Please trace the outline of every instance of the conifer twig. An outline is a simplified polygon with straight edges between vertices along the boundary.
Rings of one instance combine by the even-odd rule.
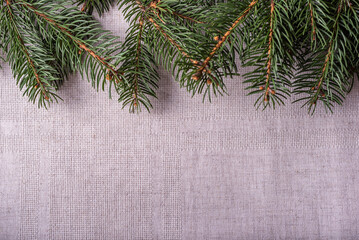
[[[216,53],[221,47],[225,42],[229,36],[232,32],[234,30],[244,17],[248,16],[247,15],[255,4],[259,1],[257,0],[252,0],[248,7],[237,19],[228,30],[220,39],[209,55],[204,61],[200,67],[197,72],[200,73],[202,73],[206,68],[209,63]]]
[[[11,0],[6,0],[6,4],[8,9],[9,16],[10,14],[11,23],[14,29],[17,36],[17,38],[26,57],[30,65],[35,77],[37,83],[40,87],[45,99],[49,101],[49,97],[43,83],[40,78],[33,61],[25,45],[23,40],[20,35],[18,28],[14,22],[13,17],[13,13],[11,7]],[[37,88],[37,85],[34,87]]]
[[[95,59],[103,65],[110,71],[112,72],[112,74],[118,78],[117,73],[117,71],[103,58],[97,54],[92,50],[81,40],[75,37],[67,27],[62,26],[49,16],[41,12],[40,12],[33,6],[20,0],[19,3],[20,4],[30,9],[37,15],[41,17],[49,23],[54,26],[65,34],[72,40],[77,43],[78,47],[82,49],[92,56]]]
[[[268,97],[270,92],[273,94],[274,94],[274,90],[271,90],[270,85],[271,67],[273,66],[271,65],[272,59],[272,47],[273,29],[274,11],[275,5],[274,0],[271,0],[270,20],[269,38],[268,49],[268,58],[267,65],[266,84],[266,89],[265,94],[264,101],[269,101]]]

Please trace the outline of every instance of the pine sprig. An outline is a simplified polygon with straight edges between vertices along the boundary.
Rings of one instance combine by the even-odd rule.
[[[204,60],[207,56],[209,45],[213,40],[209,38],[209,34],[204,31],[209,10],[208,6],[188,5],[187,2],[166,1],[156,3],[152,2],[149,6],[150,9],[148,18],[153,26],[153,34],[148,42],[153,42],[153,39],[160,39],[153,44],[154,53],[158,58],[163,66],[174,74],[176,80],[180,82],[180,86],[185,87],[193,95],[197,93],[203,93],[204,99],[208,96],[211,101],[211,91],[214,95],[225,93],[226,91],[223,79],[225,75],[233,75],[236,70],[235,67],[233,55],[228,54],[224,51],[217,56],[221,62],[218,61],[201,69]],[[225,73],[219,70],[222,68],[225,69]]]
[[[259,3],[254,17],[247,18],[244,26],[248,29],[245,36],[242,36],[245,46],[241,46],[244,49],[242,59],[244,66],[253,68],[254,70],[244,75],[246,83],[250,85],[246,88],[250,90],[250,94],[258,94],[259,96],[256,102],[257,107],[263,106],[263,110],[269,106],[284,105],[284,99],[290,95],[290,89],[291,84],[290,80],[292,76],[293,62],[292,54],[293,50],[291,46],[292,41],[290,31],[292,27],[288,18],[288,12],[289,7],[285,1],[276,1],[272,0]],[[254,38],[250,36],[259,36]]]
[[[294,92],[303,96],[296,101],[304,101],[304,105],[308,107],[308,111],[312,113],[315,111],[318,101],[322,102],[326,110],[332,111],[334,104],[342,104],[346,95],[350,90],[353,83],[353,72],[357,49],[357,36],[351,33],[353,28],[358,24],[356,12],[352,3],[348,5],[348,1],[341,0],[330,3],[321,3],[317,7],[321,11],[327,13],[316,21],[322,22],[322,24],[320,32],[324,33],[320,41],[326,43],[312,44],[314,46],[303,59],[299,66],[300,70],[296,78],[295,87]],[[318,38],[312,38],[311,41],[316,42]],[[333,18],[324,18],[327,16],[336,16]]]
[[[125,59],[119,70],[124,72],[124,76],[127,81],[126,83],[128,87],[122,88],[119,100],[123,102],[123,106],[129,105],[130,112],[140,111],[143,105],[148,111],[152,106],[150,99],[150,97],[156,97],[155,91],[158,87],[159,77],[156,64],[148,48],[144,43],[144,34],[149,31],[148,26],[144,21],[144,14],[139,11],[139,15],[138,24],[134,24],[129,30],[123,46],[123,50]]]
[[[5,52],[21,89],[25,87],[25,93],[31,101],[39,100],[39,106],[45,106],[59,98],[55,93],[60,83],[67,74],[78,70],[91,81],[95,89],[105,88],[107,75],[112,75],[112,81],[108,83],[111,92],[111,86],[115,83],[117,92],[123,84],[117,70],[122,59],[120,49],[122,45],[119,40],[108,31],[103,30],[91,16],[84,14],[75,7],[68,7],[69,1],[60,1],[50,2],[46,0],[33,1],[9,0],[2,3],[1,14],[1,26],[3,34]]]
[[[79,70],[84,78],[90,80],[94,88],[104,90],[108,86],[110,98],[113,86],[124,107],[128,106],[131,112],[138,112],[144,108],[149,111],[158,88],[159,76],[157,70],[160,65],[173,74],[176,81],[192,95],[203,94],[203,98],[211,100],[212,95],[222,95],[227,93],[225,79],[238,74],[236,58],[238,57],[243,67],[248,67],[250,71],[243,75],[248,94],[257,96],[256,106],[264,109],[284,104],[286,99],[292,95],[299,95],[294,102],[302,102],[312,114],[320,101],[329,112],[337,104],[341,105],[352,88],[355,76],[359,68],[359,34],[357,30],[359,25],[359,0],[333,0],[325,1],[303,0],[139,0],[0,0],[0,47],[10,64],[18,85],[30,100],[46,107],[59,99],[56,92],[68,74]],[[101,17],[115,2],[129,25],[124,43],[108,31],[103,30],[90,14],[97,12]]]
[[[37,31],[33,25],[26,24],[29,19],[24,13],[20,5],[14,4],[9,0],[6,1],[6,6],[1,9],[1,15],[0,19],[2,28],[3,40],[3,46],[7,56],[7,61],[9,61],[18,85],[21,89],[25,88],[24,95],[28,96],[30,101],[35,102],[38,98],[38,107],[42,106],[47,107],[51,102],[56,101],[60,98],[55,93],[57,86],[56,82],[60,81],[61,72],[60,72],[50,64],[55,61],[55,57],[51,56],[42,42],[42,40],[37,35],[33,33]]]

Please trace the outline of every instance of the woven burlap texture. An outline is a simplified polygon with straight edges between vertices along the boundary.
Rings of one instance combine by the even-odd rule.
[[[230,95],[214,99],[212,103],[202,103],[202,96],[191,97],[168,73],[162,70],[158,100],[153,100],[154,108],[151,113],[129,114],[115,99],[109,100],[107,93],[94,91],[88,82],[74,74],[58,93],[65,101],[46,110],[29,103],[19,90],[8,66],[2,63],[0,97],[0,239],[107,239],[350,239],[359,239],[359,117],[359,88],[358,83],[342,107],[336,107],[333,116],[320,110],[312,117],[298,104],[281,107],[275,110],[256,111],[253,105],[256,97],[246,96],[241,77],[226,80]],[[113,10],[101,20],[104,26],[124,38],[124,33],[127,28],[118,11]]]

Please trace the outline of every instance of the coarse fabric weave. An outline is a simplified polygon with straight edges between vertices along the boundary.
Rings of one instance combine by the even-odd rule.
[[[342,107],[336,107],[333,116],[320,110],[312,117],[298,104],[281,107],[275,110],[256,111],[253,105],[256,97],[246,96],[241,77],[226,80],[230,95],[213,99],[212,103],[202,103],[202,96],[191,97],[166,71],[161,70],[161,79],[158,100],[153,101],[154,108],[151,113],[129,114],[127,109],[123,110],[116,99],[110,100],[107,93],[94,91],[88,82],[74,74],[58,93],[66,101],[51,106],[49,110],[41,109],[26,100],[16,85],[10,69],[2,63],[0,97],[0,240],[25,239],[72,239],[185,239],[359,239],[359,87],[357,83]],[[118,11],[113,10],[101,20],[105,27],[124,37],[126,26]]]

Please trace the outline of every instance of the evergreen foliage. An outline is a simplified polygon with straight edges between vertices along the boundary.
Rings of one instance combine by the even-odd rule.
[[[202,94],[204,98],[211,100],[212,96],[222,95],[228,93],[224,82],[238,73],[238,57],[242,67],[247,67],[250,71],[243,75],[246,91],[257,96],[256,107],[263,109],[285,104],[290,96],[297,95],[295,102],[301,102],[312,114],[320,102],[330,112],[335,104],[341,104],[352,88],[358,68],[359,6],[358,0],[170,0],[0,0],[0,47],[11,67],[17,83],[30,100],[46,107],[61,98],[55,93],[69,73],[79,71],[97,89],[109,88],[110,97],[113,87],[118,96],[119,101],[134,113],[144,108],[149,111],[152,106],[151,101],[155,98],[159,80],[158,67],[162,66],[172,74],[181,87],[185,87],[191,95]],[[96,12],[101,16],[107,12],[112,6],[116,6],[130,25],[123,43],[117,37],[104,30],[91,15]]]

